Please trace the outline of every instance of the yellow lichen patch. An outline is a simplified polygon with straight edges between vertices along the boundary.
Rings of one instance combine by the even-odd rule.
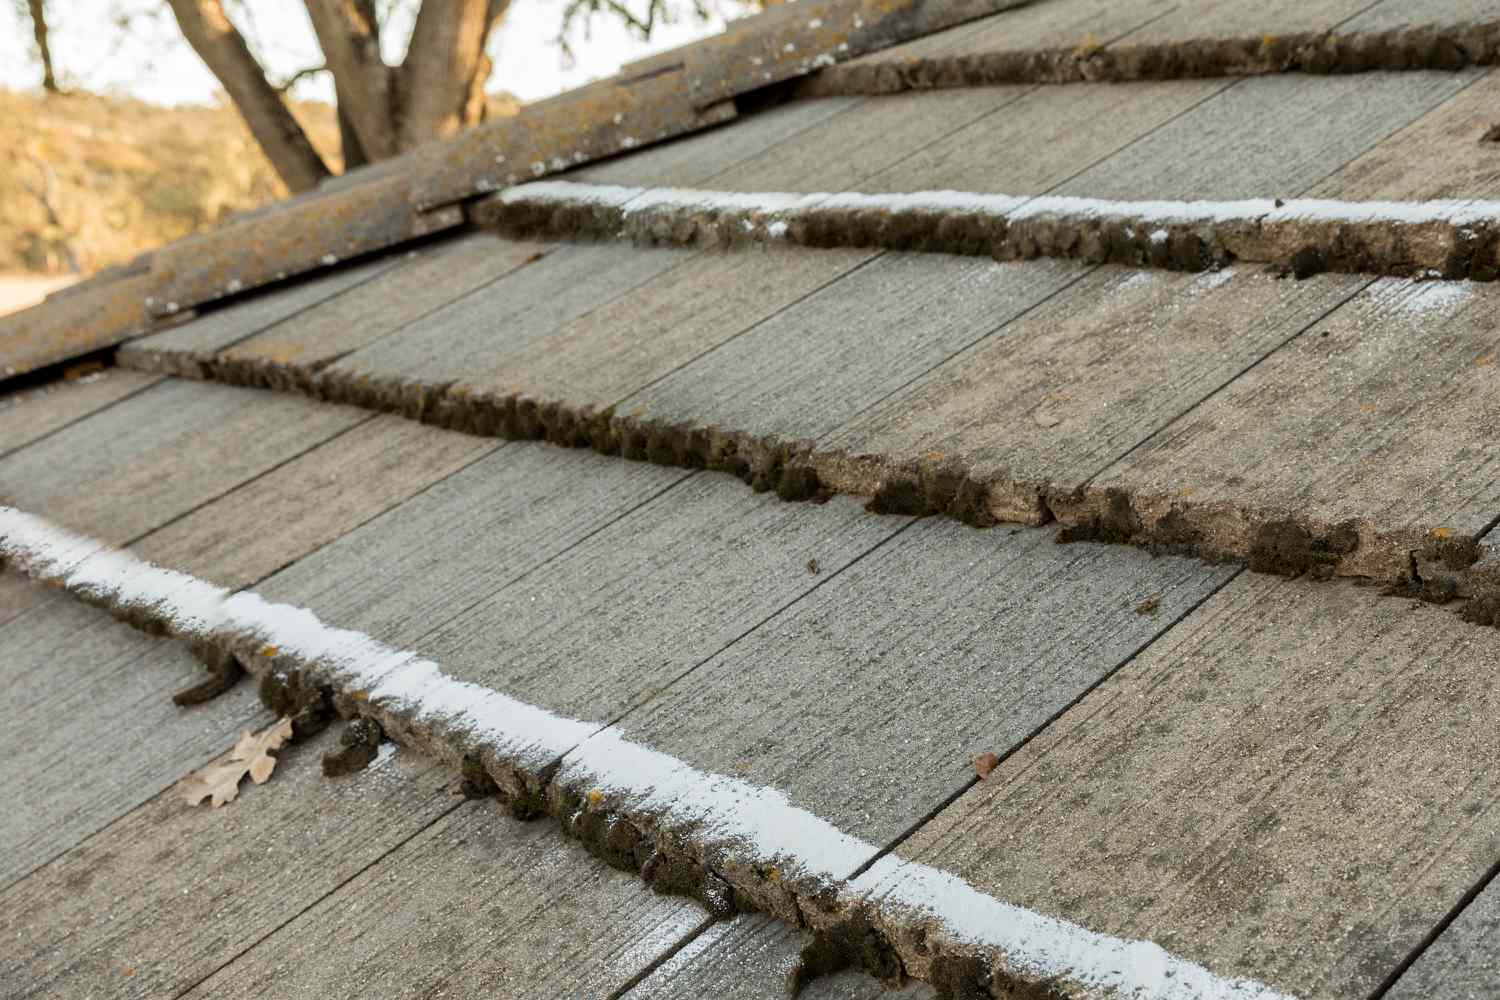
[[[1093,54],[1102,48],[1097,36],[1091,32],[1085,35],[1075,49],[1075,55],[1079,57],[1086,57]]]
[[[352,693],[353,699],[360,702],[367,702],[369,699],[369,693],[363,690],[357,690]]]
[[[1443,527],[1436,527],[1429,530],[1432,537],[1440,539],[1451,537],[1453,533],[1451,528]]]
[[[265,658],[273,658],[278,655],[279,651],[278,647],[274,645],[265,645],[261,651],[261,656]]]

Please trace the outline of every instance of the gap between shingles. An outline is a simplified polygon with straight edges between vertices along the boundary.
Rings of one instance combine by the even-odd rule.
[[[708,874],[785,920],[792,904],[800,926],[817,910],[828,919],[860,922],[906,963],[952,952],[1006,977],[1070,981],[1080,997],[1151,987],[1166,996],[1270,999],[1281,996],[1258,982],[1225,979],[1146,942],[1125,941],[1000,902],[957,878],[916,862],[885,863],[861,880],[848,878],[849,857],[877,849],[795,806],[779,791],[706,772],[618,735],[605,739],[593,727],[455,680],[438,667],[362,635],[322,624],[307,609],[269,604],[253,593],[235,595],[63,531],[34,516],[3,508],[5,555],[31,576],[59,581],[69,590],[138,624],[149,624],[177,637],[255,646],[257,657],[284,657],[336,689],[370,688],[366,711],[397,719],[408,736],[445,743],[444,754],[469,753],[474,740],[528,769],[571,740],[584,752],[572,759],[571,774],[546,771],[547,812],[562,819],[571,795],[583,786],[609,788],[605,814],[628,824],[661,851],[677,850],[656,837],[689,822],[697,845],[683,858],[704,866],[732,843],[741,854],[721,876],[706,868]],[[912,920],[925,929],[935,921],[939,935],[909,954],[903,946]],[[448,735],[421,732],[437,725]]]

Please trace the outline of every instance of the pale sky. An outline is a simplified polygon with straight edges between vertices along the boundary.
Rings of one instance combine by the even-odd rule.
[[[53,0],[49,5],[55,63],[65,86],[132,96],[160,104],[212,102],[217,83],[179,34],[163,0]],[[571,39],[578,65],[565,69],[559,49],[553,42],[560,23],[562,0],[515,0],[490,47],[497,68],[488,83],[491,91],[509,91],[524,100],[535,100],[613,73],[621,63],[722,30],[725,16],[735,16],[744,10],[738,0],[723,0],[716,5],[720,14],[706,24],[686,11],[676,24],[659,25],[649,43],[637,39],[618,20],[601,16],[595,19],[591,40],[576,30]],[[272,77],[286,78],[298,69],[322,63],[302,0],[244,0],[250,19],[239,24]],[[31,27],[21,21],[13,3],[0,3],[0,87],[29,90],[39,85],[40,71],[27,52]],[[332,100],[331,80],[323,74],[300,83],[293,93],[298,98]],[[112,20],[117,12],[158,12],[156,17],[137,18],[135,32],[124,34]],[[409,23],[387,33],[387,41],[409,30]],[[690,12],[691,2],[685,0],[678,5]],[[644,2],[633,2],[631,7],[644,10]]]

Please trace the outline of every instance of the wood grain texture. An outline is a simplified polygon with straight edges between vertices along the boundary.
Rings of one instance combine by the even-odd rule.
[[[290,396],[189,381],[167,380],[0,460],[0,501],[49,518],[55,523],[117,545],[132,540],[370,418],[370,414],[348,407],[330,406]]]
[[[19,617],[47,600],[53,593],[50,589],[18,574],[0,573],[0,627]]]
[[[815,100],[799,100],[740,117],[729,127],[691,135],[569,172],[566,179],[592,183],[637,186],[689,187],[702,186],[715,176],[761,154],[805,130],[822,127],[826,119],[845,112],[859,103],[857,98],[830,98]]]
[[[42,591],[44,600],[30,612],[0,627],[0,712],[6,720],[0,735],[0,781],[13,805],[0,812],[0,885],[5,885],[94,834],[213,757],[244,727],[264,725],[271,718],[261,709],[251,685],[243,685],[202,706],[186,709],[172,705],[171,694],[205,679],[204,669],[179,642],[150,638],[65,594]]]
[[[988,510],[1002,520],[1023,521],[1036,515],[1041,494],[1074,489],[1363,287],[1370,279],[1342,276],[1295,284],[1245,269],[1198,275],[1108,267],[1095,271],[1041,306],[967,349],[843,427],[823,443],[818,464],[821,479],[841,489],[870,493],[891,470],[948,464],[989,486]]]
[[[1344,30],[1376,31],[1429,25],[1442,26],[1459,26],[1494,21],[1495,7],[1487,0],[1429,0],[1419,5],[1406,4],[1398,0],[1381,0],[1343,24]]]
[[[1026,88],[1000,87],[938,93],[902,94],[863,102],[789,138],[713,177],[716,189],[738,191],[834,192],[849,189],[866,189],[866,179],[971,122],[999,112],[1022,97]]]
[[[607,408],[763,323],[825,289],[875,255],[872,251],[833,251],[810,254],[794,250],[754,249],[741,253],[701,253],[565,325],[510,352],[489,352],[484,358],[468,355],[456,392],[518,394],[549,400],[562,400],[575,407]],[[669,251],[640,249],[634,252],[648,257]]]
[[[1010,88],[1022,94],[1014,103],[948,134],[865,180],[858,188],[868,191],[917,191],[950,190],[989,192],[1017,196],[1047,193],[1083,169],[1115,153],[1230,85],[1225,79],[1131,84],[1092,84]],[[932,112],[942,113],[942,101],[951,99],[955,91],[940,91],[924,96]],[[1051,4],[1043,3],[1033,9],[1044,10]]]
[[[1292,518],[1312,525],[1356,524],[1360,544],[1338,561],[1339,572],[1391,578],[1434,531],[1460,538],[1480,534],[1500,513],[1496,459],[1482,432],[1500,418],[1497,365],[1500,341],[1487,317],[1499,292],[1487,284],[1413,282],[1383,278],[1101,474],[1089,486],[1093,494],[1125,489],[1152,518],[1173,504],[1202,511],[1204,530],[1221,534],[1225,547],[1249,548],[1256,525],[1229,510],[1261,510],[1266,518]]]
[[[1357,201],[1376,200],[1490,199],[1500,197],[1500,144],[1481,139],[1496,122],[1493,111],[1500,98],[1500,74],[1491,71],[1402,129],[1394,133],[1307,192],[1310,197]]]
[[[541,571],[505,589],[441,626],[423,646],[448,672],[570,717],[608,720],[651,698],[699,664],[826,580],[907,523],[905,518],[875,518],[847,499],[819,506],[787,504],[769,495],[752,493],[726,476],[700,473],[572,548]]]
[[[1478,76],[1477,70],[1454,73],[1432,72],[1380,73],[1331,76],[1286,75],[1243,79],[1066,182],[1055,193],[1082,197],[1132,199],[1199,199],[1222,200],[1297,196],[1445,100]]]
[[[1017,755],[918,831],[898,853],[955,873],[984,893],[1104,932],[1153,941],[1222,975],[1245,975],[1303,998],[1368,996],[1500,855],[1500,809],[1492,760],[1500,747],[1493,720],[1500,707],[1500,655],[1488,630],[1462,624],[1448,610],[1387,598],[1347,583],[1314,584],[1244,573],[1068,712]]]
[[[643,415],[666,423],[683,422],[793,440],[812,440],[828,432],[1083,276],[1087,267],[1071,262],[1002,264],[987,260],[890,252],[619,404],[619,412]]]
[[[444,816],[188,993],[187,997],[246,998],[274,995],[289,1000],[373,997],[489,996],[513,998],[609,997],[643,971],[649,963],[709,919],[693,901],[654,893],[634,876],[610,869],[547,823],[520,824],[489,803],[473,802]]]
[[[387,765],[335,781],[322,778],[318,757],[332,742],[326,733],[321,739],[286,751],[268,784],[243,788],[236,803],[220,809],[188,806],[171,792],[162,793],[111,825],[107,836],[91,838],[0,894],[0,935],[6,943],[8,992],[17,999],[41,997],[149,998],[180,995],[455,807],[448,774],[417,755],[399,753]],[[215,745],[205,739],[207,755],[228,749],[231,740]]]
[[[350,294],[337,296],[228,348],[222,355],[228,363],[311,366],[315,368],[373,342],[499,278],[534,261],[549,249],[545,244],[503,240],[489,234],[478,234],[411,254],[401,265],[382,272]]]
[[[455,381],[488,369],[567,324],[692,258],[692,252],[680,250],[642,251],[627,245],[568,246],[408,325],[404,329],[346,357],[326,369],[326,377],[344,382],[409,380],[434,383]]]
[[[1389,1000],[1427,1000],[1438,996],[1460,1000],[1485,1000],[1500,993],[1500,925],[1500,884],[1492,882],[1458,916],[1404,973],[1385,996]]]
[[[1198,0],[1198,2],[1180,4],[1126,35],[1119,41],[1120,45],[1173,43],[1206,38],[1236,39],[1349,29],[1351,20],[1372,6],[1372,0],[1322,0],[1312,5],[1298,0],[1264,0],[1251,4],[1233,0]]]
[[[1041,529],[976,531],[951,521],[924,518],[620,721],[622,734],[714,772],[778,788],[797,804],[848,832],[880,846],[903,833],[973,777],[972,757],[984,752],[1005,753],[1221,584],[1234,570],[1115,547],[1055,545],[1053,531]],[[1154,596],[1154,614],[1135,610]]]
[[[163,367],[150,361],[152,355],[180,355],[186,358],[208,359],[230,346],[329,299],[351,290],[374,277],[400,265],[403,259],[396,256],[321,271],[310,277],[234,300],[180,325],[130,343],[122,352],[147,368]]]
[[[120,369],[110,369],[79,379],[60,382],[0,399],[0,457],[10,453],[153,385],[158,377]]]
[[[500,442],[454,433],[389,416],[378,416],[249,482],[147,536],[133,548],[141,557],[234,589],[249,586],[328,543],[501,446]]]
[[[256,589],[268,598],[308,606],[327,622],[364,631],[386,642],[404,647],[682,479],[686,472],[537,444],[509,444],[281,571]]]
[[[1002,51],[1020,51],[1108,44],[1177,8],[1174,0],[1048,0],[987,17],[859,58],[850,64],[873,64],[897,62],[912,58],[932,58],[981,54]]]

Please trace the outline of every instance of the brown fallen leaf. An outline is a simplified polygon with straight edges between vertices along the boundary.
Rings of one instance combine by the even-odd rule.
[[[240,781],[247,773],[255,784],[262,784],[270,778],[277,761],[271,752],[283,746],[292,736],[292,720],[284,717],[259,734],[244,730],[225,762],[210,764],[184,779],[178,784],[178,790],[188,804],[195,805],[208,797],[212,807],[216,808],[236,799]]]
[[[986,752],[974,758],[973,763],[976,773],[981,780],[986,779],[999,764],[999,758],[992,752]]]

